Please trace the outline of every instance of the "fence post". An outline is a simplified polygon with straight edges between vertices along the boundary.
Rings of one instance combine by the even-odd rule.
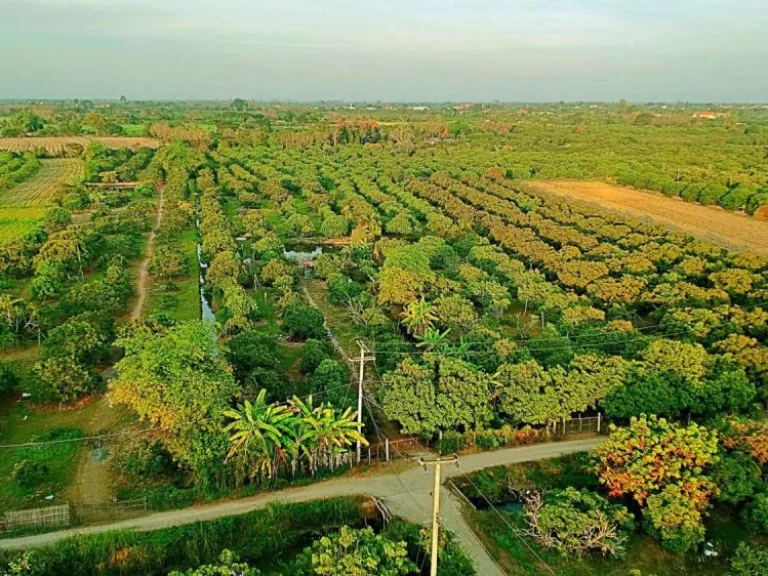
[[[601,431],[601,414],[602,413],[598,412],[597,417],[597,432],[600,433]]]
[[[385,438],[385,461],[388,462],[390,461],[389,438]]]
[[[368,462],[370,465],[371,459],[371,450],[369,445],[368,450]]]
[[[579,420],[579,431],[581,432],[583,429],[583,419],[580,415]]]

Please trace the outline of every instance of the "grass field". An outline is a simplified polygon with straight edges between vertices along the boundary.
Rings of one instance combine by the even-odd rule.
[[[677,229],[722,245],[733,250],[748,250],[768,255],[768,222],[761,222],[745,215],[723,210],[716,207],[693,204],[679,199],[666,197],[659,193],[598,182],[552,181],[527,182],[534,189],[598,205],[602,208],[640,219],[649,220]]]
[[[35,227],[38,221],[43,217],[46,205],[50,205],[66,184],[71,182],[82,173],[82,161],[78,159],[63,159],[42,159],[42,167],[33,177],[17,185],[0,195],[0,242],[12,240],[21,236]]]
[[[91,141],[98,142],[111,149],[127,148],[136,149],[143,147],[157,148],[159,144],[158,140],[142,137],[104,137],[68,136],[66,137],[38,137],[0,138],[0,150],[8,150],[14,152],[19,152],[44,148],[50,155],[59,155],[63,153],[67,145],[77,144],[86,148]]]
[[[162,313],[166,314],[179,321],[200,320],[199,270],[197,260],[197,249],[198,235],[194,228],[190,228],[181,234],[182,247],[187,257],[187,267],[188,273],[174,281],[174,290],[169,290],[162,282],[153,281],[150,287],[144,317]]]

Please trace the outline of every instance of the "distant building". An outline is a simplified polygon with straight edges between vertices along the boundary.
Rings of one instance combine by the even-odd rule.
[[[411,109],[415,111],[426,111],[430,109],[428,106],[418,105],[420,106],[412,106]]]
[[[700,111],[693,114],[693,119],[708,119],[706,120],[716,119],[722,116],[722,114],[711,110],[706,110],[704,111]]]

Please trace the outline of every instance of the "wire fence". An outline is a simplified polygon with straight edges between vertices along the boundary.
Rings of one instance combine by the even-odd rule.
[[[117,521],[140,516],[148,510],[147,498],[111,502],[102,504],[92,505],[69,503],[37,508],[9,511],[5,512],[0,520],[0,533],[6,533],[43,528],[60,528],[73,525],[109,521]]]

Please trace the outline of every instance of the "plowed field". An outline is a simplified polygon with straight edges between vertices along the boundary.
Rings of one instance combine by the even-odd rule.
[[[558,181],[527,182],[534,189],[598,205],[603,208],[637,218],[661,224],[722,245],[733,250],[746,250],[768,255],[768,222],[762,222],[746,215],[726,211],[719,208],[688,203],[678,199],[669,198],[657,193],[596,182]]]

